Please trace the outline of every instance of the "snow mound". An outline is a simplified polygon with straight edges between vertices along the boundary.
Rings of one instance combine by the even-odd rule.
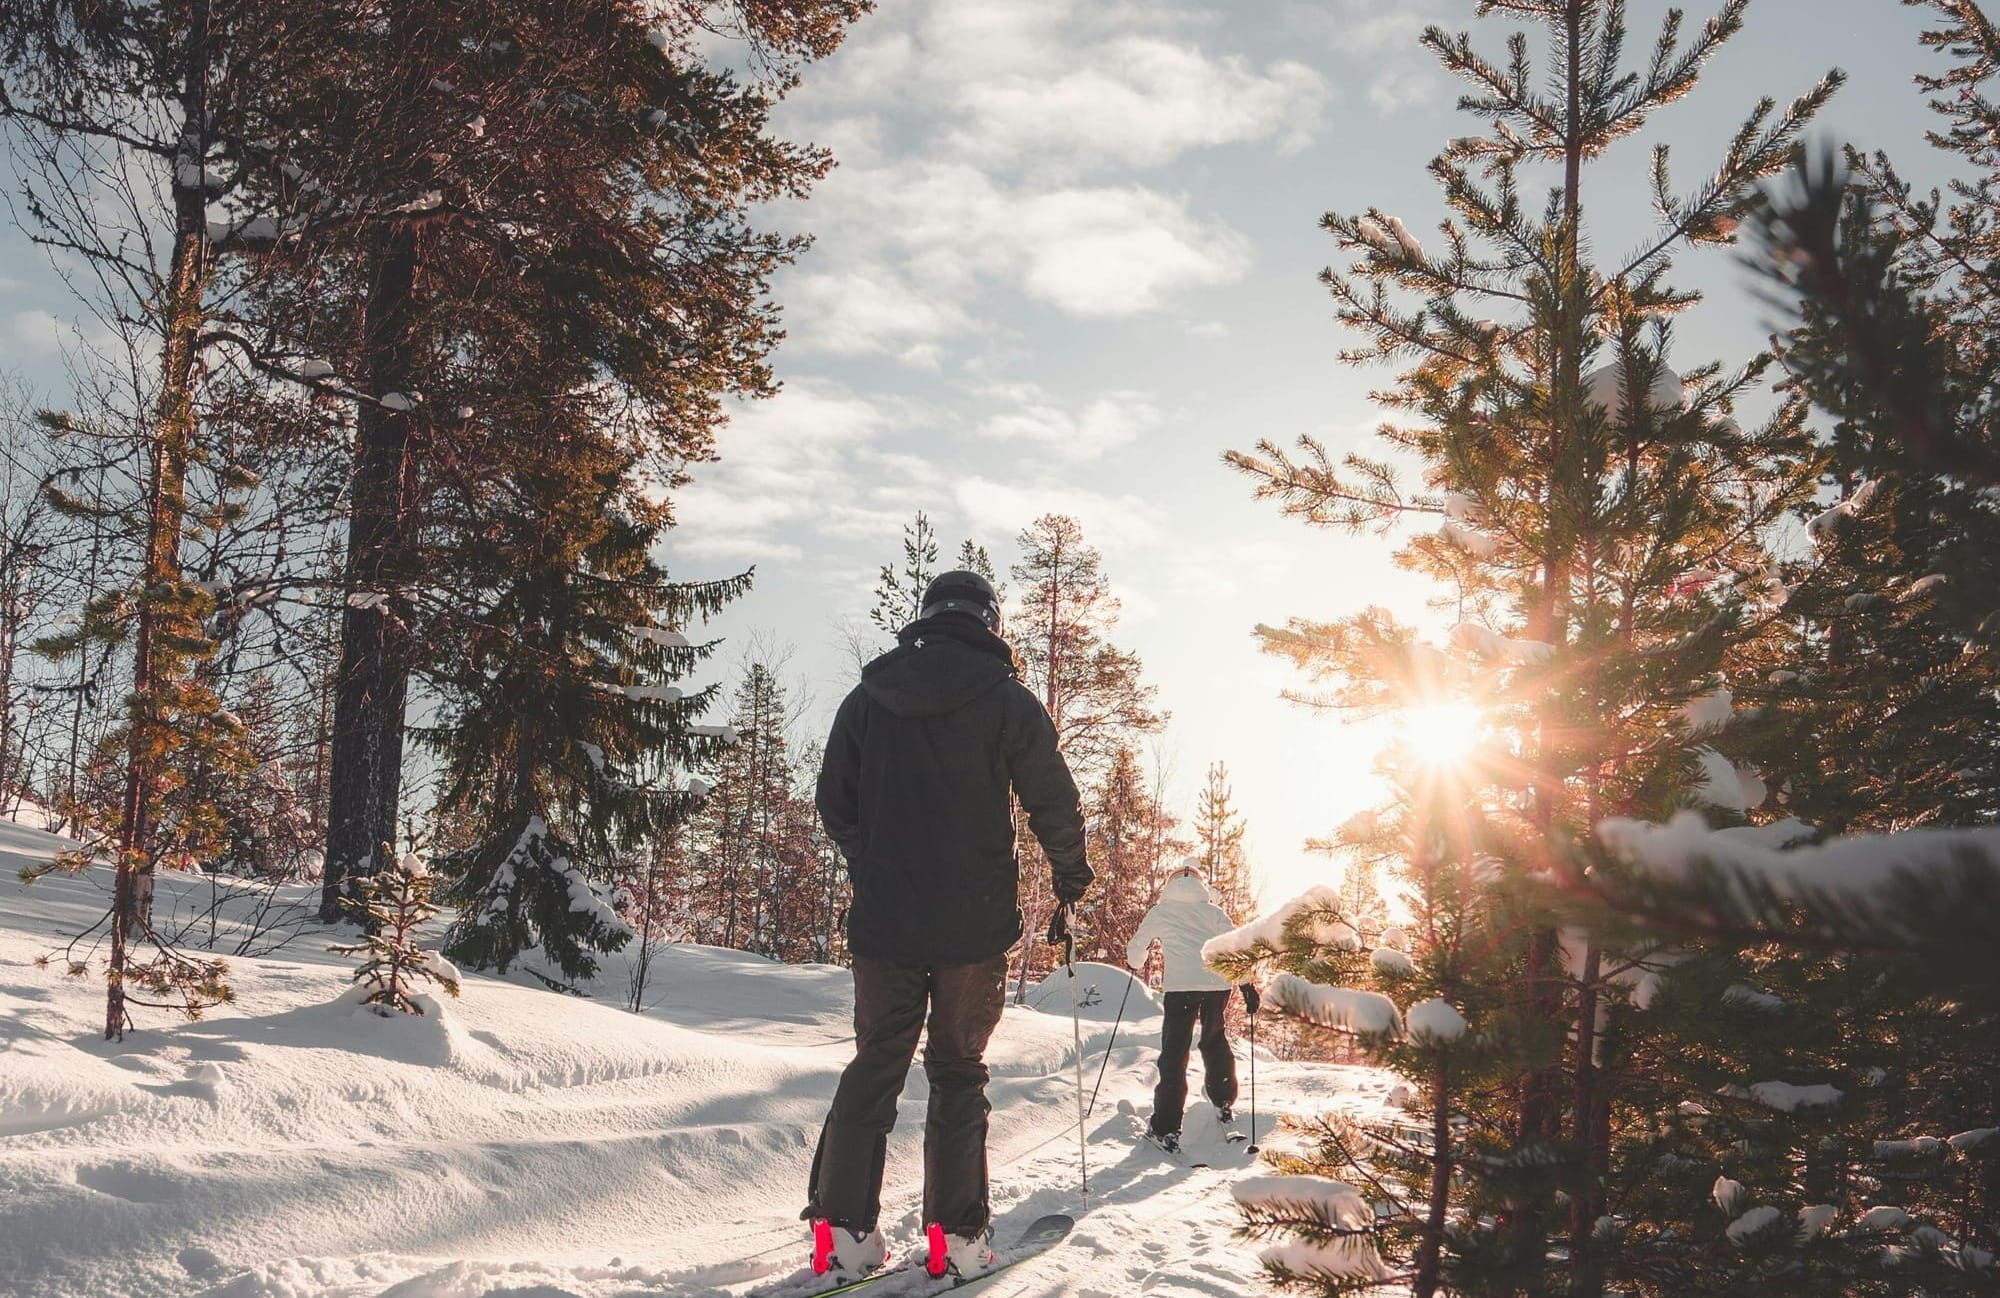
[[[1129,970],[1101,962],[1081,961],[1074,966],[1078,1017],[1087,1022],[1111,1023],[1119,1017],[1120,1003],[1124,1000],[1123,1017],[1126,1022],[1161,1014],[1164,1006],[1159,996]],[[1071,979],[1063,968],[1056,969],[1049,977],[1029,986],[1023,1004],[1041,1013],[1068,1018],[1071,1012]]]

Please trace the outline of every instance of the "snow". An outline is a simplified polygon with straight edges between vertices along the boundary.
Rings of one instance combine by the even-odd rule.
[[[1411,1040],[1439,1043],[1455,1041],[1464,1036],[1468,1023],[1457,1009],[1444,1000],[1433,998],[1413,1004],[1405,1014],[1405,1020]]]
[[[1717,1206],[1725,1213],[1733,1213],[1746,1194],[1744,1186],[1739,1182],[1725,1176],[1718,1176],[1712,1187],[1712,1197]]]
[[[689,733],[696,736],[716,739],[729,746],[734,746],[740,742],[740,737],[733,727],[726,725],[704,725],[689,726]]]
[[[1896,1140],[1877,1140],[1872,1142],[1873,1156],[1878,1159],[1889,1159],[1936,1154],[1945,1147],[1945,1143],[1937,1138],[1929,1136],[1921,1136]]]
[[[298,377],[305,379],[319,379],[335,376],[335,369],[331,363],[320,359],[309,359],[299,365],[296,372]]]
[[[1803,1107],[1829,1106],[1838,1103],[1843,1096],[1843,1092],[1829,1084],[1798,1085],[1781,1081],[1766,1081],[1753,1084],[1748,1089],[1749,1096],[1766,1107],[1783,1112],[1791,1112]]]
[[[1451,641],[1455,647],[1482,657],[1499,659],[1519,666],[1545,661],[1554,655],[1554,647],[1546,642],[1506,638],[1476,623],[1462,622],[1452,628]]]
[[[851,977],[838,967],[781,965],[741,952],[681,944],[655,948],[643,1013],[625,1010],[633,948],[609,957],[589,999],[551,993],[525,975],[464,974],[462,994],[435,1016],[382,1019],[340,1002],[354,964],[321,948],[354,932],[304,921],[293,943],[266,956],[230,958],[236,1001],[193,1023],[148,1010],[124,1043],[101,1042],[102,982],[34,968],[33,959],[102,914],[111,881],[102,869],[19,884],[18,866],[51,854],[59,840],[0,822],[0,1271],[8,1298],[530,1298],[732,1298],[794,1274],[805,1261],[806,1231],[797,1218],[817,1131],[852,1046]],[[1161,1021],[1156,997],[1110,966],[1079,965],[1079,980],[1100,994],[1084,1011],[1083,1048],[1090,1082],[1109,1052],[1102,1090],[1089,1121],[1090,1209],[1059,1253],[1011,1273],[1005,1298],[1137,1293],[1172,1298],[1262,1291],[1256,1247],[1237,1241],[1227,1188],[1255,1168],[1242,1151],[1208,1169],[1170,1169],[1133,1152],[1133,1118],[1149,1106]],[[1002,1242],[1044,1212],[1078,1213],[1074,1065],[1068,991],[1061,974],[1004,1013],[989,1050],[993,1205]],[[1373,1068],[1295,1063],[1259,1058],[1260,1137],[1281,1147],[1274,1119],[1339,1114],[1386,1120],[1394,1075]],[[884,1224],[899,1250],[917,1246],[926,1075],[912,1067],[885,1166]],[[170,873],[159,880],[159,913],[180,923],[205,911],[211,882]],[[221,878],[228,945],[270,889]],[[317,886],[281,885],[275,908],[312,907]],[[1213,1109],[1190,1105],[1186,1130],[1213,1130]],[[1114,1041],[1119,978],[1132,990]]]
[[[2000,1127],[1985,1127],[1957,1133],[1947,1138],[1947,1143],[1956,1151],[1963,1153],[1980,1146],[2000,1133]]]
[[[1814,1239],[1824,1234],[1838,1215],[1838,1209],[1835,1205],[1825,1204],[1816,1204],[1803,1207],[1799,1210],[1799,1237],[1804,1240]]]
[[[1722,998],[1725,1003],[1770,1012],[1783,1011],[1786,1003],[1778,996],[1741,984],[1731,986],[1724,991]]]
[[[1903,593],[1904,600],[1916,599],[1928,596],[1946,583],[1948,579],[1946,575],[1933,573],[1922,577],[1913,582]]]
[[[1447,518],[1454,522],[1465,524],[1476,523],[1483,516],[1483,512],[1476,499],[1463,493],[1449,492],[1444,495],[1443,506]]]
[[[1686,725],[1690,731],[1698,734],[1720,729],[1727,725],[1733,713],[1733,695],[1726,685],[1694,699],[1682,707],[1681,714]]]
[[[1628,413],[1624,397],[1625,381],[1622,365],[1615,362],[1586,374],[1582,381],[1585,400],[1603,409],[1615,417]],[[1668,410],[1678,410],[1684,405],[1685,389],[1679,377],[1669,368],[1661,365],[1645,399],[1650,406]]]
[[[1745,813],[1753,804],[1750,799],[1753,790],[1734,765],[1713,747],[1703,746],[1695,750],[1700,777],[1692,793],[1699,801],[1718,808]]]
[[[1892,1205],[1880,1205],[1867,1209],[1860,1217],[1858,1224],[1861,1231],[1880,1232],[1901,1230],[1909,1226],[1912,1220],[1902,1208]]]
[[[1424,252],[1421,243],[1414,237],[1399,218],[1389,216],[1384,219],[1396,243],[1405,254],[1412,258],[1423,258]]]
[[[1403,951],[1389,946],[1375,948],[1371,955],[1371,965],[1377,973],[1390,977],[1408,977],[1414,973],[1414,963],[1409,955]]]
[[[1783,1211],[1773,1206],[1765,1205],[1752,1208],[1731,1222],[1724,1232],[1732,1242],[1741,1243],[1746,1239],[1764,1231],[1783,1218]]]
[[[1266,999],[1277,1008],[1324,1027],[1360,1034],[1400,1032],[1401,1023],[1395,1004],[1387,997],[1375,992],[1318,984],[1290,973],[1279,973],[1271,982],[1265,994]]]
[[[1369,217],[1364,216],[1357,221],[1357,230],[1364,241],[1381,251],[1394,254],[1400,250],[1396,241],[1381,224]]]
[[[691,643],[685,635],[658,627],[635,625],[629,628],[635,640],[668,649],[687,649],[691,647]]]
[[[1299,915],[1313,911],[1339,913],[1340,904],[1338,891],[1327,885],[1318,885],[1288,902],[1269,914],[1209,940],[1202,948],[1203,961],[1212,965],[1225,957],[1258,957],[1274,954],[1282,947],[1286,927]],[[1352,928],[1342,923],[1337,926],[1347,934],[1353,934]],[[1358,935],[1353,948],[1358,950]],[[1340,937],[1342,933],[1334,932],[1331,936]],[[1319,940],[1317,932],[1310,935]]]
[[[1817,545],[1824,545],[1851,520],[1867,510],[1872,503],[1879,489],[1879,480],[1869,480],[1860,484],[1848,496],[1810,519],[1806,526],[1807,535]]]
[[[1302,1175],[1264,1175],[1242,1178],[1230,1188],[1237,1205],[1292,1212],[1317,1218],[1335,1230],[1356,1232],[1351,1236],[1322,1244],[1290,1239],[1262,1250],[1258,1257],[1270,1267],[1302,1275],[1320,1275],[1341,1279],[1386,1279],[1390,1273],[1368,1237],[1375,1225],[1375,1215],[1362,1194],[1351,1186],[1324,1178]]]
[[[1821,844],[1780,850],[1765,843],[1711,830],[1698,812],[1681,812],[1663,826],[1625,819],[1609,819],[1598,825],[1598,836],[1608,847],[1664,880],[1685,880],[1698,864],[1706,863],[1744,882],[1771,887],[1781,896],[1795,897],[1808,892],[1856,900],[1866,898],[1901,876],[1921,876],[1964,866],[2000,871],[2000,828],[1924,829],[1835,839]]]
[[[631,700],[648,704],[679,704],[681,692],[672,686],[618,686],[618,691]]]
[[[421,394],[392,391],[382,395],[379,399],[379,404],[384,408],[396,411],[411,411],[422,402]]]
[[[1465,526],[1459,523],[1448,521],[1439,528],[1436,534],[1441,540],[1481,559],[1491,559],[1499,553],[1503,544],[1501,538]]]

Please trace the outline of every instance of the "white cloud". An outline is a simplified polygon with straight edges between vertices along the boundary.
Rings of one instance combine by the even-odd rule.
[[[693,483],[674,494],[678,527],[670,540],[677,552],[701,557],[766,560],[802,558],[801,537],[851,537],[890,534],[923,498],[922,485],[936,476],[930,464],[915,457],[883,451],[878,444],[885,434],[924,421],[927,412],[914,404],[866,399],[829,383],[794,380],[776,398],[740,405],[733,414],[720,462],[696,466]]]
[[[1043,446],[1056,455],[1071,460],[1092,458],[1132,442],[1161,423],[1161,412],[1141,392],[1119,391],[1096,398],[1076,412],[1039,400],[987,418],[980,430],[989,437],[1005,440],[1023,440]]]
[[[7,328],[8,337],[18,349],[30,355],[41,357],[53,356],[59,353],[69,329],[51,313],[43,310],[26,310],[13,313],[8,319]]]
[[[940,368],[947,341],[991,331],[996,312],[981,300],[995,289],[1010,289],[1071,315],[1097,320],[1158,310],[1182,294],[1238,280],[1250,267],[1249,241],[1227,224],[1129,173],[1165,167],[1194,150],[1262,142],[1282,152],[1304,146],[1320,125],[1329,88],[1318,73],[1295,59],[1256,60],[1210,47],[1231,26],[1215,11],[1089,0],[888,0],[786,104],[788,131],[829,145],[842,164],[820,185],[802,218],[822,239],[801,269],[782,284],[795,348],[839,355],[887,354],[918,368]]]
[[[1086,51],[1078,65],[1052,72],[1030,66],[968,81],[959,88],[956,102],[962,117],[949,136],[968,157],[1046,167],[1109,163],[1140,167],[1159,167],[1192,150],[1277,136],[1282,150],[1295,150],[1309,140],[1320,119],[1327,88],[1317,72],[1299,63],[1284,60],[1259,73],[1240,58],[1213,58],[1196,47],[1148,36],[1118,37]]]
[[[840,355],[857,355],[881,352],[901,354],[915,363],[935,365],[935,357],[910,357],[923,344],[968,330],[972,323],[956,301],[918,290],[901,271],[872,259],[831,271],[811,271],[791,277],[782,288],[789,328],[804,348]]]
[[[1031,295],[1081,317],[1127,316],[1156,308],[1178,291],[1230,282],[1247,271],[1250,261],[1248,241],[1225,225],[1198,221],[1187,214],[1185,201],[1140,188],[1062,191],[1033,198],[1020,210],[1018,223],[1024,287]]]
[[[1157,543],[1164,535],[1156,508],[1132,493],[1113,495],[1083,487],[1036,482],[1004,482],[981,476],[960,479],[955,488],[957,503],[977,535],[1012,537],[1042,514],[1059,513],[1074,517],[1082,527],[1086,540],[1104,550],[1132,549]]]
[[[827,180],[814,204],[826,244],[857,250],[838,266],[820,266],[792,278],[786,291],[797,324],[791,332],[795,346],[840,354],[902,353],[914,343],[938,341],[979,327],[966,305],[985,285],[1005,285],[1072,315],[1090,318],[1126,317],[1157,309],[1182,292],[1234,282],[1251,263],[1249,241],[1226,224],[1193,216],[1185,199],[1138,186],[1036,189],[1006,184],[963,162],[932,161],[879,169],[848,168]]]

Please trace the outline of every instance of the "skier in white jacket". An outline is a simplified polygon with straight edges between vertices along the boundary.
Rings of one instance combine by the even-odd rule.
[[[1197,1020],[1200,1025],[1199,1046],[1205,1069],[1204,1089],[1223,1123],[1230,1122],[1238,1089],[1234,1059],[1225,1035],[1225,1013],[1231,984],[1207,968],[1200,953],[1205,942],[1235,927],[1230,917],[1214,900],[1192,857],[1164,883],[1160,900],[1142,920],[1126,949],[1129,967],[1141,970],[1155,940],[1162,946],[1165,1011],[1159,1072],[1148,1136],[1170,1151],[1177,1151],[1187,1089],[1186,1070]],[[1242,989],[1247,1009],[1255,1014],[1259,999],[1256,989],[1246,983]]]

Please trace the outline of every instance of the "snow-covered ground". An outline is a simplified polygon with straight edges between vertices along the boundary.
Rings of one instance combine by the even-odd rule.
[[[712,947],[671,947],[655,959],[645,1014],[620,1008],[626,966],[606,968],[603,999],[579,999],[509,980],[470,976],[441,1019],[383,1019],[336,1004],[350,965],[323,950],[330,935],[308,924],[281,950],[229,960],[237,1002],[193,1023],[142,1010],[141,1030],[118,1045],[101,1041],[102,983],[35,962],[102,917],[109,883],[102,870],[20,884],[19,865],[48,855],[60,840],[0,821],[0,1292],[25,1298],[203,1295],[213,1298],[739,1295],[783,1279],[803,1262],[806,1230],[797,1219],[814,1136],[850,1046],[848,975],[832,967],[788,967]],[[1132,992],[1088,1130],[1091,1190],[1086,1212],[1078,1194],[1070,988],[1060,975],[1006,1015],[992,1045],[992,1177],[1000,1243],[1045,1211],[1077,1214],[1080,1224],[1061,1247],[1009,1274],[1005,1295],[1239,1294],[1259,1288],[1254,1252],[1234,1239],[1229,1183],[1248,1172],[1240,1146],[1222,1146],[1207,1106],[1190,1107],[1187,1136],[1218,1154],[1212,1169],[1179,1168],[1134,1139],[1150,1100],[1159,1003],[1142,987]],[[1379,1109],[1391,1079],[1367,1069],[1283,1064],[1264,1058],[1257,1069],[1263,1113]],[[915,1246],[924,1074],[912,1069],[887,1174],[884,1223],[901,1248]],[[196,918],[219,898],[218,948],[233,950],[270,890],[177,875],[162,881],[162,911]],[[1083,965],[1085,1070],[1095,1080],[1127,974]],[[305,910],[310,895],[282,889],[265,919]]]

